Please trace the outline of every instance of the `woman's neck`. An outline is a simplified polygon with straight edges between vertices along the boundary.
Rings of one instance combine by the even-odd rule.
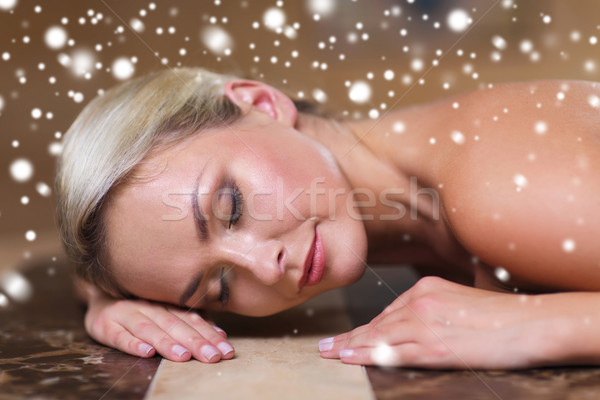
[[[424,153],[428,149],[422,149],[414,135],[399,136],[390,138],[394,123],[400,116],[395,114],[378,122],[372,120],[344,122],[301,114],[298,119],[296,128],[320,142],[330,150],[356,193],[356,201],[360,202],[359,209],[363,217],[369,243],[369,255],[372,260],[382,258],[387,260],[401,258],[401,262],[410,262],[404,254],[390,258],[390,251],[397,252],[401,244],[409,245],[414,248],[419,246],[429,248],[432,241],[438,238],[440,223],[442,218],[439,197],[434,187],[435,179],[426,163],[421,161],[429,159]]]

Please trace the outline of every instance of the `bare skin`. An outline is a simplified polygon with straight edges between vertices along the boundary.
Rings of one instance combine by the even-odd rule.
[[[265,275],[265,258],[239,258],[243,250],[231,248],[225,239],[207,246],[198,260],[208,272],[214,254],[214,263],[224,261],[224,254],[238,254],[227,260],[235,268],[230,291],[240,297],[257,287],[272,307],[286,308],[326,290],[356,281],[366,263],[413,263],[428,275],[435,274],[444,278],[425,278],[389,306],[369,324],[321,343],[321,356],[359,364],[413,366],[433,368],[511,368],[600,362],[600,343],[592,333],[600,324],[591,317],[600,302],[600,253],[594,243],[599,234],[600,162],[598,131],[600,116],[588,98],[600,95],[600,90],[588,82],[535,82],[500,85],[436,103],[387,113],[379,121],[337,122],[293,113],[286,98],[265,85],[239,80],[226,86],[228,96],[248,113],[240,127],[240,139],[260,150],[264,132],[292,129],[311,138],[329,151],[338,166],[330,168],[316,153],[313,165],[323,162],[324,168],[338,178],[329,178],[330,188],[362,188],[374,194],[375,203],[357,195],[359,213],[368,217],[358,225],[342,216],[335,223],[343,223],[360,250],[364,231],[369,253],[352,254],[351,248],[334,247],[332,236],[339,228],[319,211],[314,214],[331,264],[320,283],[296,294],[290,289],[299,276],[299,250],[308,239],[306,225],[290,219],[283,225],[246,225],[238,231],[216,230],[217,236],[250,234],[281,243],[286,262],[281,275]],[[177,304],[181,285],[193,272],[183,264],[166,272],[149,262],[162,255],[172,260],[168,245],[160,240],[160,217],[166,210],[153,191],[176,180],[168,175],[181,177],[181,188],[189,188],[192,178],[177,170],[175,159],[201,160],[203,155],[190,144],[163,156],[171,168],[152,183],[122,190],[108,211],[109,239],[124,245],[111,255],[116,275],[128,290],[143,298]],[[107,299],[97,293],[90,296],[86,327],[93,338],[136,356],[160,354],[176,362],[194,357],[207,363],[234,357],[225,336],[205,320],[156,303]],[[189,234],[192,221],[168,233],[170,237],[179,234],[177,250],[190,248],[186,261],[194,259],[196,246]],[[134,242],[126,227],[143,226],[151,244],[164,243],[162,254],[151,254],[143,265],[134,262],[148,253],[139,229]],[[248,314],[234,300],[229,307],[230,311]],[[301,144],[290,130],[290,149]],[[131,212],[133,203],[145,207],[137,216]],[[168,289],[159,293],[151,277]],[[494,350],[489,349],[489,337],[494,337]],[[268,164],[278,169],[279,160]],[[404,212],[403,218],[388,218]],[[127,215],[128,224],[118,223]],[[263,127],[254,133],[252,126]],[[154,274],[143,275],[150,268]]]

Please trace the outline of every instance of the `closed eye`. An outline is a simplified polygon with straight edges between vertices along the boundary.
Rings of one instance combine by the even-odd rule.
[[[241,192],[238,186],[232,180],[228,180],[226,184],[227,190],[228,188],[228,193],[231,197],[231,209],[229,223],[229,229],[238,222],[242,215],[243,205],[243,197]]]
[[[229,298],[229,287],[225,276],[226,274],[225,268],[221,269],[220,281],[221,289],[220,294],[218,299],[221,304],[221,309],[225,308],[228,302]]]

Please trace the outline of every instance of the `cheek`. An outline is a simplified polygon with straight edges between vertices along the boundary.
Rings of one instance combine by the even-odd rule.
[[[255,160],[248,160],[244,163],[240,163],[236,169],[245,187],[244,194],[245,206],[249,216],[258,221],[286,220],[290,218],[298,220],[304,220],[315,214],[320,215],[319,210],[328,204],[327,194],[332,186],[339,187],[341,183],[337,175],[331,173],[329,166],[322,158],[314,157],[307,159],[297,159],[292,155],[285,161],[281,158],[281,154],[277,155],[261,153],[260,164]]]

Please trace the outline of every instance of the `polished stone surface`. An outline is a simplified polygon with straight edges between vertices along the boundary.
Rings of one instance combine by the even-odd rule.
[[[89,338],[83,328],[83,307],[75,301],[67,268],[64,262],[48,260],[26,266],[20,273],[31,287],[31,298],[20,302],[9,296],[7,305],[0,306],[0,399],[80,399],[143,399],[162,358],[139,359],[98,344]],[[514,372],[468,371],[434,371],[398,368],[369,368],[367,373],[377,399],[405,399],[412,400],[441,399],[480,400],[562,399],[579,400],[600,398],[600,368],[548,368]],[[367,322],[398,294],[407,288],[414,276],[377,268],[378,277],[367,271],[364,279],[354,286],[344,290],[346,304],[355,326]],[[253,352],[252,341],[268,335],[323,335],[330,327],[329,318],[306,318],[311,312],[301,315],[291,312],[261,320],[231,316],[222,317],[221,321],[232,335],[242,335],[250,339],[240,354],[240,360]],[[270,356],[282,355],[282,366],[293,370],[293,359],[286,364],[283,349]],[[0,293],[6,293],[6,275],[0,278]],[[269,318],[277,319],[277,332],[273,331]],[[26,295],[26,285],[13,292]],[[341,382],[328,382],[332,389]],[[189,380],[199,379],[193,372]],[[314,361],[331,363],[336,361],[320,360]],[[305,345],[311,347],[316,338]],[[263,375],[261,379],[274,378]],[[155,380],[153,385],[161,384]]]
[[[96,343],[86,335],[83,325],[84,308],[75,300],[66,263],[48,260],[25,266],[19,273],[24,280],[12,276],[13,297],[8,296],[8,304],[0,308],[0,399],[34,398],[39,399],[78,399],[82,398],[97,399],[142,399],[159,364],[161,358],[143,359],[130,356]],[[14,294],[20,294],[25,298],[20,301],[14,301]],[[11,280],[10,275],[5,275],[0,279],[5,283]]]
[[[435,399],[458,400],[572,400],[596,400],[600,398],[600,368],[557,368],[539,369],[516,372],[490,371],[434,371],[394,368],[367,368],[368,375],[378,400],[400,399],[405,400],[426,400]]]

